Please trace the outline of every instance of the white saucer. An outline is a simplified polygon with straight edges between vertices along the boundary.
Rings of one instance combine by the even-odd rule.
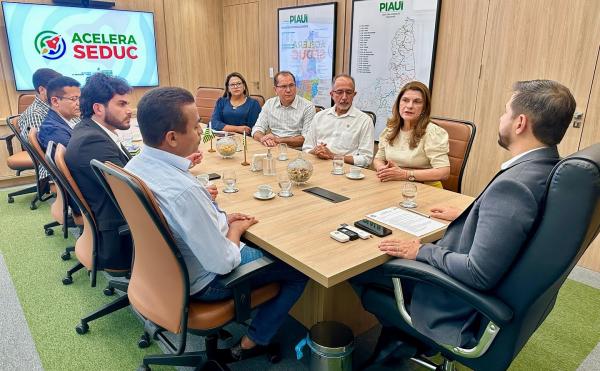
[[[364,178],[365,176],[366,175],[362,173],[358,176],[355,176],[350,173],[348,173],[347,172],[346,177],[353,180],[359,180]]]
[[[262,197],[258,191],[253,194],[253,195],[256,199],[263,200],[268,200],[274,198],[276,194],[275,192],[271,192],[271,194],[270,195],[266,197]]]

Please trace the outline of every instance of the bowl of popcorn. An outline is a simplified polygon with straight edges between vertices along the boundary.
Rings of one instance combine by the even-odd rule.
[[[302,157],[302,152],[300,152],[297,158],[289,163],[287,167],[287,172],[290,180],[297,185],[304,184],[309,180],[312,175],[313,171],[313,166],[311,162],[307,160]]]
[[[219,154],[224,158],[232,158],[235,153],[236,153],[237,145],[235,141],[232,137],[228,136],[223,137],[218,139],[216,143],[216,149]]]

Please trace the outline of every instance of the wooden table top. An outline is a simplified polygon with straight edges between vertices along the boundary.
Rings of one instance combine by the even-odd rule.
[[[259,200],[252,197],[261,183],[271,185],[274,191],[279,191],[277,176],[265,176],[260,172],[252,172],[249,166],[242,166],[243,152],[237,152],[231,159],[224,159],[216,152],[208,152],[211,143],[204,143],[199,146],[204,152],[203,162],[190,170],[194,174],[215,172],[220,174],[226,169],[236,170],[238,192],[231,194],[222,192],[224,186],[221,179],[214,181],[219,188],[218,205],[228,212],[239,212],[256,216],[259,222],[245,232],[245,238],[308,276],[325,287],[331,287],[387,261],[389,257],[379,251],[377,246],[381,238],[376,237],[340,243],[332,239],[328,234],[342,223],[352,225],[355,221],[365,218],[367,214],[397,205],[401,199],[401,182],[380,182],[373,171],[364,169],[365,179],[351,180],[342,175],[331,175],[332,163],[309,154],[302,155],[314,165],[313,175],[305,185],[292,187],[293,197],[285,198],[277,196],[270,200]],[[473,201],[471,197],[417,183],[418,188],[417,201],[419,211],[426,212],[434,205],[449,205],[464,209]],[[302,191],[315,185],[350,198],[340,203],[333,203]],[[256,153],[266,153],[266,147],[248,137],[248,162],[252,162],[252,155]],[[288,148],[288,161],[276,161],[277,172],[285,171],[289,162],[297,158],[298,152]],[[393,234],[388,237],[410,239],[415,237],[392,227]],[[438,240],[445,231],[437,231],[421,239],[426,242]],[[272,153],[277,157],[277,148]],[[349,170],[347,163],[344,170]]]

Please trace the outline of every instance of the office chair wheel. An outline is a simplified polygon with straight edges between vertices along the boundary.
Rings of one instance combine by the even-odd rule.
[[[45,229],[45,235],[48,236],[52,236],[54,234],[54,230],[49,228],[47,229]]]
[[[61,259],[64,261],[70,260],[71,258],[71,256],[70,252],[66,251],[61,254]]]
[[[268,346],[268,350],[266,354],[268,360],[271,364],[275,364],[280,362],[282,358],[281,355],[281,350],[279,344],[274,343],[276,344],[271,344]]]
[[[14,203],[14,198],[12,196],[8,196],[8,198],[7,202],[10,203]]]
[[[63,285],[69,285],[73,283],[73,280],[71,276],[66,276],[68,277],[64,277],[62,280]]]
[[[151,371],[151,368],[149,366],[145,365],[144,366],[143,364],[138,367],[138,371]]]
[[[114,295],[115,291],[114,287],[109,287],[111,286],[104,288],[103,292],[105,296],[110,296]]]
[[[34,203],[31,203],[30,206],[30,210],[35,210],[39,207]]]
[[[144,333],[140,338],[138,341],[138,347],[142,349],[146,348],[150,346],[150,338],[148,334],[146,333]]]
[[[89,331],[89,327],[87,323],[83,323],[83,322],[76,326],[76,332],[80,335],[82,335],[88,332]]]

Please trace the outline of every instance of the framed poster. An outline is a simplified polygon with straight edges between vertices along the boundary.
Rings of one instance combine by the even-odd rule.
[[[304,6],[282,8],[278,9],[278,49],[279,71],[286,70],[294,74],[299,95],[311,101],[316,105],[331,107],[331,99],[329,93],[334,72],[336,41],[336,19],[337,3],[326,3]]]
[[[357,95],[354,102],[357,108],[375,112],[378,119],[376,125],[376,138],[382,132],[391,116],[392,107],[399,91],[407,82],[417,80],[427,85],[431,89],[432,85],[439,14],[441,7],[441,0],[404,0],[398,1],[356,0],[353,2],[350,67],[350,72],[356,81]]]

